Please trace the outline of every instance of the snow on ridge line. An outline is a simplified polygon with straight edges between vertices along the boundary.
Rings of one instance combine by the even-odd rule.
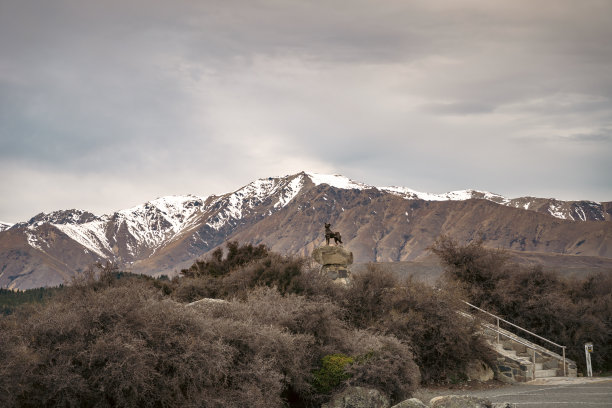
[[[174,208],[183,206],[190,201],[198,201],[205,202],[206,198],[190,194],[188,195],[173,195],[160,197],[142,204],[129,208],[120,210],[115,212],[116,213],[124,215],[129,215],[136,212],[145,210],[148,205],[154,206],[156,208],[161,210]]]
[[[285,195],[281,195],[278,202],[274,206],[275,208],[280,207],[284,207],[297,195],[304,185],[304,180],[302,175],[293,179],[288,185],[288,190]]]
[[[336,174],[334,175],[330,175],[315,173],[304,173],[308,175],[311,180],[315,185],[326,184],[333,187],[344,189],[357,189],[361,190],[373,187],[362,183],[354,181],[344,176]]]
[[[496,202],[496,199],[504,203],[510,202],[507,198],[498,194],[492,193],[485,191],[474,190],[472,189],[452,191],[444,193],[429,193],[416,191],[405,187],[391,186],[389,187],[378,187],[379,190],[395,194],[409,198],[416,198],[428,201],[461,201],[470,199],[476,196],[481,196],[485,199]]]
[[[330,175],[315,173],[306,173],[311,179],[315,185],[326,184],[336,188],[349,189],[357,189],[362,190],[364,189],[375,188],[379,190],[392,193],[409,198],[417,198],[429,201],[458,201],[470,199],[476,194],[481,195],[486,199],[490,200],[494,198],[504,201],[508,200],[507,198],[497,194],[484,191],[470,189],[453,191],[439,194],[433,193],[421,192],[405,187],[396,186],[378,187],[368,185],[364,183],[354,181],[344,176],[336,174]]]
[[[260,178],[231,193],[228,193],[215,200],[213,204],[225,200],[228,204],[226,208],[205,224],[218,231],[224,225],[232,219],[236,220],[242,218],[245,207],[252,209],[258,203],[275,194],[278,194],[278,201],[272,206],[276,209],[285,207],[301,190],[304,184],[304,178],[302,174],[292,176]]]

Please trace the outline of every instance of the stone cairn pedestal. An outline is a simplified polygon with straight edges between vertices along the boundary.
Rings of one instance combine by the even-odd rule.
[[[346,284],[350,276],[350,270],[349,265],[353,264],[353,253],[344,249],[343,247],[327,245],[315,248],[312,254],[313,259],[318,263],[322,265],[321,269],[321,273],[326,275],[336,282]]]

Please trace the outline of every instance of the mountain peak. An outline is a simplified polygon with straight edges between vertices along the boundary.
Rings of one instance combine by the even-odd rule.
[[[60,210],[47,213],[42,212],[31,218],[27,223],[30,226],[36,226],[47,223],[52,224],[82,224],[98,220],[101,218],[92,213],[84,210],[76,209],[71,209],[69,210]]]
[[[310,179],[315,185],[326,184],[333,187],[344,189],[356,189],[361,190],[375,187],[370,186],[360,182],[357,182],[344,176],[337,174],[332,175],[326,174],[312,173],[304,172]]]

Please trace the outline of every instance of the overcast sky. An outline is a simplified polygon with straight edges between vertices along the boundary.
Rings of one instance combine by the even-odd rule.
[[[79,208],[102,214],[134,206],[161,196],[189,193],[204,196],[232,191],[257,178],[290,174],[303,170],[322,173],[338,173],[358,181],[379,186],[398,185],[433,193],[473,188],[515,197],[528,195],[573,200],[612,201],[612,0],[450,0],[446,1],[336,0],[316,1],[196,0],[0,0],[0,221],[21,222],[42,211]]]

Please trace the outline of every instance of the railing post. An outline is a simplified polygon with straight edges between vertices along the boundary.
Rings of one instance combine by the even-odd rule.
[[[536,353],[535,349],[532,349],[533,371],[532,369],[532,380],[535,380],[536,378]]]
[[[563,376],[565,377],[567,376],[566,371],[566,346],[562,346],[563,354]]]
[[[500,342],[500,321],[499,317],[496,317],[497,325],[497,344],[501,343]]]

